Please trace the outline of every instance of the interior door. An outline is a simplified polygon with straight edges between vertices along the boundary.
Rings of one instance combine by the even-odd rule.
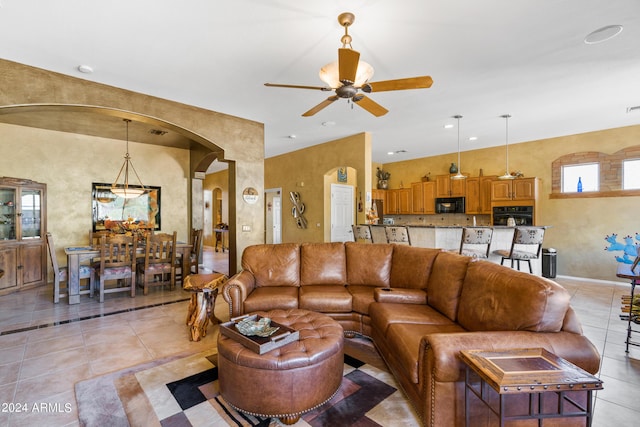
[[[276,244],[281,243],[282,226],[281,221],[281,197],[278,195],[273,198],[273,215],[272,219],[273,237],[273,243]]]
[[[338,242],[353,241],[353,236],[352,225],[354,225],[355,214],[354,209],[354,186],[331,184],[331,242]]]

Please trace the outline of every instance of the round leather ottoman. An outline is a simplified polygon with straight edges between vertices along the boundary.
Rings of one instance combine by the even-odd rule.
[[[299,340],[260,355],[247,348],[242,344],[221,334],[218,338],[218,373],[220,392],[223,398],[237,410],[257,416],[279,418],[284,424],[294,424],[299,419],[300,415],[321,405],[330,399],[340,387],[343,373],[343,329],[338,323],[326,315],[298,309],[251,313],[270,318],[276,322],[299,331]]]

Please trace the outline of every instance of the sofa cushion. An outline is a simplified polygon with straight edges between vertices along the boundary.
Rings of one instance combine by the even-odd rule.
[[[565,289],[556,283],[546,279],[486,261],[477,261],[469,265],[461,294],[458,317],[459,324],[470,331],[498,331],[521,330],[537,332],[560,332],[565,315],[569,307],[570,295]]]
[[[327,313],[334,312],[332,313],[348,312],[352,312],[352,296],[344,286],[330,285],[317,285],[315,286],[302,286],[299,290],[299,308],[318,312]]]
[[[300,248],[301,271],[300,274],[301,285],[338,285],[343,286],[346,282],[346,256],[344,244],[340,243],[303,243]]]
[[[427,305],[427,297],[426,290],[402,288],[375,288],[374,293],[375,302],[392,303],[417,304]]]
[[[298,308],[298,288],[291,286],[265,286],[254,290],[248,296],[244,302],[244,313],[249,313],[260,310],[283,309],[289,309]]]
[[[435,249],[414,247],[403,245],[394,245],[392,260],[390,280],[390,286],[396,288],[405,288],[426,289],[428,280],[431,272],[432,265],[437,256],[442,251]]]
[[[277,286],[299,286],[300,282],[299,274],[300,268],[299,244],[291,243],[284,243],[275,245],[267,244],[255,245],[247,247],[243,252],[242,259],[242,268],[251,272],[255,278],[256,287]]]
[[[455,324],[451,320],[434,309],[427,305],[392,303],[380,303],[374,302],[369,307],[369,312],[372,324],[372,328],[380,332],[380,336],[387,336],[389,325],[397,323],[435,325],[450,325]]]
[[[350,285],[364,285],[376,287],[390,287],[390,280],[391,265],[393,250],[393,245],[389,244],[365,244],[353,242],[346,242],[345,245],[347,260],[347,283]]]
[[[350,285],[346,288],[352,296],[352,310],[365,315],[369,315],[369,305],[374,302],[375,302],[374,293],[376,289],[382,289],[369,286],[359,285]]]
[[[456,316],[458,312],[459,299],[470,258],[454,253],[442,251],[438,254],[433,264],[427,286],[427,294],[428,304],[446,316],[452,321],[456,321]]]
[[[457,324],[435,325],[407,323],[394,323],[389,326],[386,336],[387,344],[387,348],[394,349],[394,356],[399,362],[396,368],[403,370],[405,377],[409,378],[416,385],[419,381],[419,370],[418,365],[420,345],[421,339],[426,335],[437,333],[465,332],[463,328]]]

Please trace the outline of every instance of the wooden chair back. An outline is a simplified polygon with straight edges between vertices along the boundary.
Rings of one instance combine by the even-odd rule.
[[[117,234],[119,235],[108,236],[104,235],[100,237],[100,256],[99,263],[101,272],[108,268],[126,267],[128,266],[135,270],[137,244],[137,240],[132,236]]]
[[[164,233],[148,234],[146,240],[144,260],[138,267],[138,277],[143,287],[143,294],[147,295],[149,286],[158,286],[169,285],[171,290],[175,287],[176,277],[176,257],[177,231],[172,234]]]
[[[68,295],[68,287],[66,283],[68,280],[68,272],[66,267],[60,267],[57,260],[56,251],[53,237],[51,233],[47,232],[45,235],[46,244],[51,262],[54,278],[54,293],[53,297],[54,303],[58,303],[60,298],[67,297]],[[80,265],[78,275],[79,273],[79,279],[89,279],[89,284],[86,288],[81,287],[79,293],[82,295],[91,293],[93,288],[94,271],[89,265]]]

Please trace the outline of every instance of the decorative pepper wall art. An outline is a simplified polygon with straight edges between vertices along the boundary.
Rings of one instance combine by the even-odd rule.
[[[303,215],[305,209],[305,205],[301,201],[301,195],[297,192],[290,192],[290,199],[293,204],[292,211],[292,215],[295,221],[298,228],[303,229],[307,229],[307,222]]]

